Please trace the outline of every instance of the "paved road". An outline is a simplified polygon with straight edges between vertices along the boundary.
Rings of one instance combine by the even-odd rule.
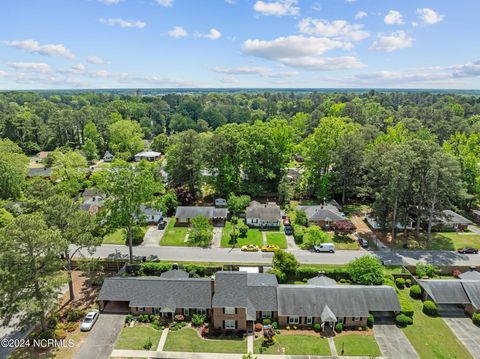
[[[386,319],[380,320],[381,319],[375,321],[374,330],[374,335],[384,358],[399,359],[419,359],[418,355],[401,329],[396,326],[391,319]]]
[[[480,255],[469,255],[459,254],[453,251],[413,251],[409,250],[391,251],[390,250],[373,252],[362,250],[338,250],[335,254],[325,253],[318,253],[297,249],[287,249],[303,264],[345,264],[358,257],[368,254],[375,254],[387,264],[396,265],[414,265],[419,261],[437,265],[480,266]],[[143,256],[156,255],[160,260],[213,262],[270,264],[273,254],[258,252],[243,252],[239,249],[223,248],[172,247],[168,246],[140,246],[134,248],[134,255]],[[95,253],[91,255],[85,250],[80,252],[82,256],[97,258],[114,258],[116,248],[121,254],[128,254],[128,246],[120,245],[102,245],[97,248]]]
[[[111,314],[101,313],[99,318],[75,357],[75,359],[108,359],[113,349],[113,347],[122,328],[123,328],[125,315],[119,314]]]
[[[29,329],[27,330],[19,330],[14,328],[14,324],[12,323],[13,324],[9,327],[0,327],[0,340],[5,339],[21,339],[26,337],[30,331]],[[0,358],[5,358],[12,352],[14,348],[0,346]]]
[[[473,324],[471,318],[467,317],[462,309],[450,306],[448,310],[443,310],[439,307],[439,313],[455,335],[460,340],[475,359],[480,359],[480,328]]]

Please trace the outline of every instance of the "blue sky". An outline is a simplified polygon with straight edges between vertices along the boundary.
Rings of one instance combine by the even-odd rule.
[[[182,87],[378,87],[401,88],[457,88],[478,89],[480,84],[480,53],[479,26],[480,1],[472,0],[201,0],[9,0],[0,2],[0,89]]]

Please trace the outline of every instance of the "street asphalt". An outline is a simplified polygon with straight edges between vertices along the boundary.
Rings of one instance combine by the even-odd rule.
[[[303,264],[345,264],[356,258],[366,255],[375,255],[389,265],[414,265],[418,262],[430,263],[435,265],[462,266],[480,266],[480,255],[470,254],[472,255],[460,254],[454,251],[432,250],[398,250],[394,251],[388,250],[374,252],[363,250],[338,250],[334,253],[319,253],[298,249],[287,249]],[[156,246],[137,246],[133,251],[135,256],[157,256],[159,260],[178,261],[208,262],[225,263],[238,263],[271,264],[273,254],[261,252],[243,252],[237,248],[210,248],[188,247]],[[92,255],[86,249],[78,252],[80,256],[95,258],[109,258],[114,259],[116,250],[123,255],[128,255],[128,247],[124,245],[100,245]]]

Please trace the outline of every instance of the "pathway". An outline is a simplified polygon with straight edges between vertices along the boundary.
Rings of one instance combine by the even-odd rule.
[[[337,357],[338,355],[335,344],[334,339],[333,337],[328,337],[328,342],[331,354],[333,355],[331,356]]]
[[[223,232],[223,227],[213,227],[213,238],[212,242],[211,247],[218,248],[222,247],[221,246],[221,240]]]
[[[163,234],[161,230],[160,230],[155,226],[149,226],[146,232],[142,243],[141,246],[145,246],[147,247],[154,246],[152,247],[158,246],[161,238]]]
[[[254,337],[253,333],[251,333],[247,335],[247,353],[252,353],[253,355],[254,349]]]
[[[169,329],[167,326],[162,332],[162,334],[159,343],[157,347],[157,351],[160,352],[162,352],[167,339],[168,333],[169,333]]]
[[[300,248],[295,242],[294,236],[292,235],[285,235],[287,243],[287,245],[288,249],[293,250],[300,250]]]
[[[262,235],[263,245],[266,246],[267,244],[267,238],[266,231],[261,231]]]

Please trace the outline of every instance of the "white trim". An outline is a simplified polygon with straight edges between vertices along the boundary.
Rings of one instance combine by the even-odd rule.
[[[137,307],[137,311],[140,312],[145,312],[145,307]]]
[[[313,317],[309,316],[307,316],[305,322],[305,324],[310,325],[313,323]]]
[[[236,321],[234,320],[224,320],[224,329],[236,329]]]
[[[224,314],[232,315],[236,313],[235,307],[224,307]]]
[[[272,318],[272,311],[262,311],[261,314],[261,318],[263,319],[268,318]]]
[[[190,308],[184,308],[184,316],[190,316]]]
[[[202,314],[206,315],[207,314],[207,310],[204,308],[196,308],[196,314]]]
[[[299,324],[300,318],[299,316],[289,316],[288,321],[289,324]],[[296,320],[293,320],[294,319]]]
[[[362,318],[360,317],[354,317],[353,316],[352,321],[357,322],[362,320]]]
[[[344,317],[338,317],[337,320],[338,323],[343,324],[344,324]]]

